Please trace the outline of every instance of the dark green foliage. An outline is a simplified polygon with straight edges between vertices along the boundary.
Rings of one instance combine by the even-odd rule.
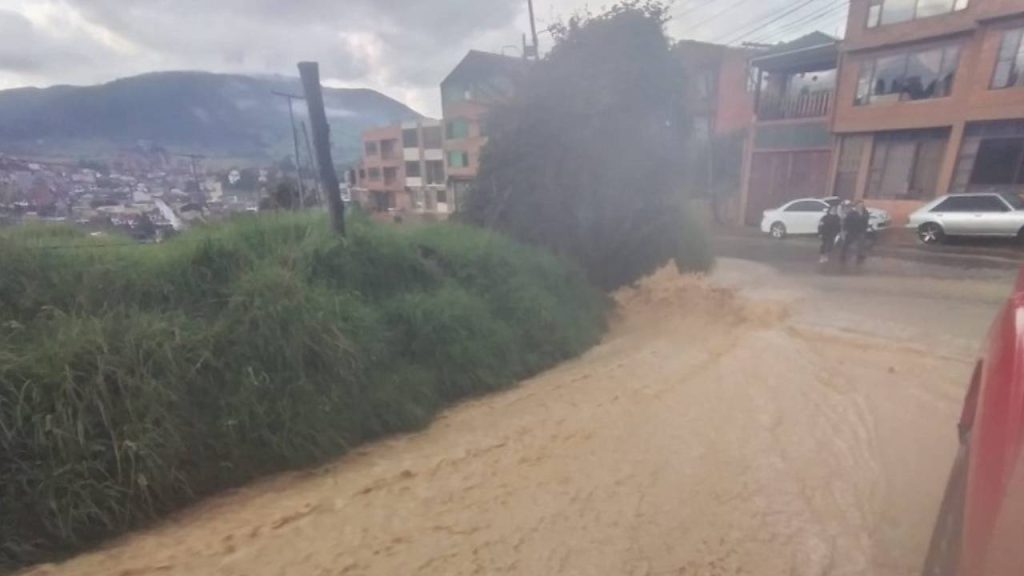
[[[556,32],[556,46],[545,59],[535,64],[513,102],[495,111],[488,124],[490,140],[483,154],[479,181],[466,200],[466,217],[474,223],[502,230],[524,241],[544,245],[579,262],[594,283],[609,290],[632,282],[674,258],[682,269],[702,269],[711,258],[703,253],[695,260],[682,258],[698,250],[685,244],[696,234],[686,228],[685,210],[682,202],[684,146],[689,127],[684,98],[684,69],[671,53],[663,28],[667,8],[658,2],[626,2],[597,17],[577,17]]]
[[[606,301],[571,267],[549,255],[475,228],[441,225],[406,231],[354,220],[347,240],[331,235],[322,218],[284,212],[191,232],[163,245],[141,246],[114,237],[92,238],[64,227],[23,228],[0,235],[0,494],[0,566],[14,566],[65,553],[139,525],[203,496],[269,472],[317,463],[382,434],[424,427],[438,410],[452,401],[507,386],[593,345],[602,332]]]

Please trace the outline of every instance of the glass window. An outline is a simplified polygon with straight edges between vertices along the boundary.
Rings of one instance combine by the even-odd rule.
[[[446,123],[446,136],[448,140],[465,138],[469,136],[469,122],[465,119],[455,119]]]
[[[881,24],[885,25],[909,21],[914,19],[915,5],[915,0],[884,0],[881,19]]]
[[[448,157],[448,166],[452,168],[464,168],[469,166],[469,157],[468,152],[462,151],[449,151],[447,155]]]
[[[917,9],[915,17],[922,18],[950,13],[954,10],[954,0],[918,0]]]
[[[421,176],[421,167],[420,162],[416,161],[406,161],[405,164],[405,173],[406,177],[411,178],[417,178]]]
[[[376,156],[378,153],[378,147],[376,142],[365,142],[365,154],[368,156]]]
[[[1024,210],[1024,200],[1021,199],[1021,197],[1015,194],[1008,194],[1004,193],[999,195],[1005,202],[1011,206],[1013,210]]]
[[[1024,139],[1016,138],[994,138],[981,141],[970,180],[970,184],[989,185],[1008,185],[1024,183],[1024,176],[1021,169],[1024,162]]]
[[[883,56],[862,62],[855,100],[855,105],[948,97],[952,92],[957,68],[959,63],[960,47],[955,45],[935,46],[902,53]]]
[[[444,163],[441,161],[426,161],[426,184],[430,185],[435,184],[443,184],[445,179]]]
[[[384,167],[383,172],[384,180],[385,184],[392,184],[396,182],[397,178],[397,168],[393,167]]]
[[[1008,206],[998,197],[994,196],[978,196],[973,199],[973,203],[975,211],[980,212],[1009,212],[1010,210]]]
[[[785,211],[788,212],[823,212],[828,208],[827,204],[821,201],[813,200],[806,201],[798,201],[788,206]]]
[[[1024,86],[1024,28],[1005,31],[1003,36],[991,88],[997,89]]]
[[[381,177],[381,173],[380,168],[368,168],[368,179],[372,181],[379,181]]]
[[[873,0],[872,4],[869,7],[867,27],[872,28],[879,26],[882,7],[881,0]]]
[[[419,145],[419,138],[418,131],[415,127],[411,129],[404,129],[402,134],[403,146],[405,148],[417,148]]]
[[[948,132],[929,130],[886,133],[875,137],[867,194],[869,198],[890,199],[921,199],[933,196],[937,190],[938,175],[948,140]]]

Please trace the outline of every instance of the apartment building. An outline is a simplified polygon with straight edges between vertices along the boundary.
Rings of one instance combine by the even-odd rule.
[[[814,32],[788,43],[777,45],[750,58],[754,89],[753,120],[744,149],[739,217],[746,224],[758,224],[764,210],[776,207],[793,198],[822,196],[829,186],[833,139],[830,129],[838,75],[839,45],[837,39],[819,32]]]
[[[444,152],[447,175],[447,195],[457,207],[458,198],[462,197],[475,180],[479,170],[481,153],[487,141],[487,114],[494,106],[508,100],[514,92],[516,85],[526,73],[529,61],[486,52],[471,50],[441,83],[442,106],[444,121]]]
[[[870,205],[887,209],[899,220],[939,194],[986,190],[1024,193],[1024,0],[851,0],[846,38],[841,47],[841,62],[832,130],[836,134],[828,193],[848,198],[862,198]]]
[[[443,130],[441,120],[421,119],[396,125],[372,129],[363,133],[363,158],[357,171],[355,193],[357,201],[371,209],[378,211],[394,210],[438,213],[445,214],[451,210],[446,187],[446,176],[443,147]]]

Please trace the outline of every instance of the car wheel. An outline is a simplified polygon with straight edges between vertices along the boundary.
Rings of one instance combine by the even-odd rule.
[[[784,239],[787,233],[786,226],[781,222],[776,222],[771,225],[769,233],[772,238],[779,240]]]
[[[928,245],[934,245],[942,242],[944,238],[944,232],[941,226],[935,223],[927,223],[922,225],[918,229],[918,237],[921,242]]]

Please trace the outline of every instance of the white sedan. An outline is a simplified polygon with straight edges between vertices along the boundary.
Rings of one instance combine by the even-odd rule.
[[[827,198],[806,198],[793,200],[776,209],[764,211],[761,226],[761,231],[776,239],[782,239],[789,235],[817,235],[820,222],[829,208],[840,203],[842,199],[835,197]],[[892,221],[887,211],[869,208],[869,232],[877,232],[888,227]]]

